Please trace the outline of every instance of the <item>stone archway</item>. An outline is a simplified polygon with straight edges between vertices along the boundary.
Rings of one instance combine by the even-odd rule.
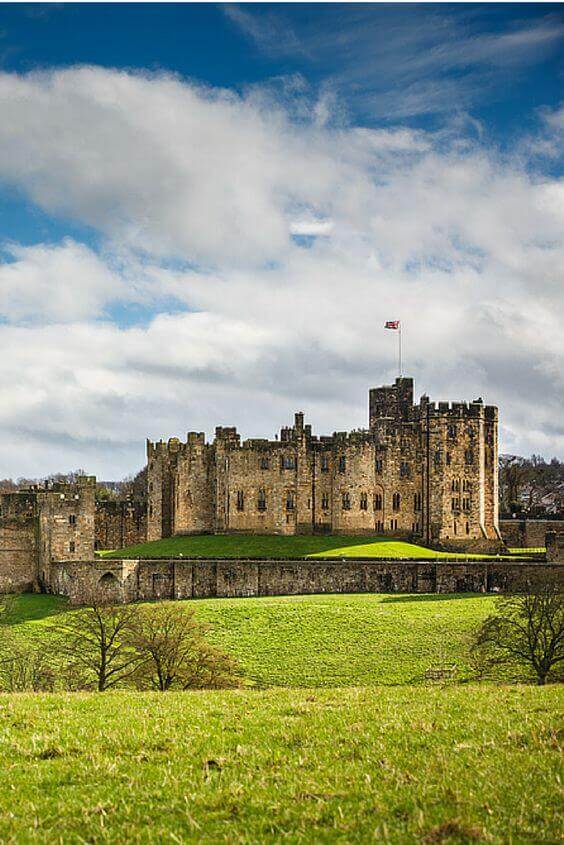
[[[97,585],[97,591],[100,597],[106,602],[120,602],[123,600],[122,585],[120,581],[113,572],[106,572],[100,578]]]

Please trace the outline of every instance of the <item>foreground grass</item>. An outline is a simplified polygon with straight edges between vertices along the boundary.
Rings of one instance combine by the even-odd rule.
[[[423,681],[426,668],[446,661],[457,663],[457,679],[469,678],[468,644],[472,632],[494,608],[494,597],[487,595],[413,595],[355,594],[236,599],[212,599],[183,602],[186,608],[195,610],[198,617],[209,625],[209,637],[216,644],[236,657],[241,667],[246,684],[306,687],[417,683]],[[22,636],[38,631],[61,618],[53,614],[69,612],[65,600],[53,596],[29,595],[18,598],[18,619]]]
[[[339,557],[442,559],[461,558],[460,554],[437,551],[415,544],[383,537],[328,536],[232,535],[195,535],[191,536],[177,536],[137,545],[114,551],[103,551],[98,553],[101,557],[116,558],[146,558],[150,559],[184,557],[235,558],[239,557],[248,558]],[[489,557],[482,555],[462,555],[472,559],[483,559]]]
[[[0,695],[0,840],[4,843],[154,843],[158,842],[237,843],[319,843],[558,842],[562,831],[557,788],[562,770],[556,728],[559,688],[469,686],[445,688],[386,688],[331,690],[285,690],[155,694],[144,693]]]

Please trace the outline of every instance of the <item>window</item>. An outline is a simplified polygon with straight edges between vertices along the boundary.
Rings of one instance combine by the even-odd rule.
[[[329,456],[325,454],[321,454],[321,471],[326,473],[329,469]]]
[[[339,465],[338,463],[340,473],[344,473],[346,469],[346,460],[345,456],[340,456],[339,459]]]
[[[152,517],[153,515],[153,507],[151,503],[149,506],[149,517]]]
[[[261,489],[258,493],[257,507],[259,511],[266,511],[266,496],[265,491]]]
[[[435,466],[439,466],[441,464],[442,460],[442,456],[440,451],[436,451],[434,455],[434,462]]]
[[[293,511],[295,506],[295,500],[293,492],[287,492],[285,499],[285,506],[287,511]]]
[[[383,532],[384,530],[384,525],[382,521],[380,520],[379,519],[376,523],[376,532]]]
[[[72,525],[76,525],[76,516],[75,514],[71,514],[70,516],[69,514],[69,524]]]
[[[459,499],[456,498],[452,498],[451,503],[451,510],[456,511],[460,509],[460,503]]]
[[[400,501],[401,501],[399,493],[394,493],[392,499],[392,506],[394,511],[398,511],[400,508]]]
[[[445,456],[445,461],[447,466],[450,466],[451,462],[451,455],[448,451]]]
[[[366,511],[368,507],[368,496],[366,492],[362,492],[360,496],[360,509]]]
[[[382,510],[382,494],[378,493],[377,492],[374,496],[374,510]]]
[[[419,532],[419,523],[417,522],[413,522],[412,525],[412,533],[414,534],[418,534]]]
[[[469,522],[466,522],[466,534],[469,534],[470,532],[470,527]]]
[[[466,497],[467,498],[463,498],[463,510],[468,511],[470,510],[470,498]]]
[[[75,542],[74,541],[70,541],[69,546],[69,551],[70,553],[74,553],[76,548],[75,546]]]
[[[289,456],[285,456],[281,458],[281,469],[295,469],[295,461],[294,457]]]
[[[460,490],[460,479],[453,479],[451,483],[451,488],[452,492],[459,492]]]
[[[400,464],[400,476],[403,477],[408,477],[409,475],[409,465],[406,461],[402,461]]]
[[[270,462],[268,457],[262,457],[260,460],[260,469],[265,470],[269,469]]]
[[[350,497],[349,493],[343,493],[342,496],[342,509],[345,510],[350,510]]]
[[[327,493],[323,493],[325,494],[322,494],[322,509],[324,510],[328,510],[329,508],[329,497]]]
[[[467,465],[472,465],[474,462],[474,454],[472,449],[468,449],[465,453],[465,461]]]
[[[457,432],[456,425],[449,424],[451,425],[448,426],[447,433],[449,438],[452,439],[456,439]]]
[[[241,512],[244,511],[244,491],[238,489],[237,494],[237,501],[236,505],[237,511]]]
[[[470,492],[472,488],[472,484],[471,482],[467,480],[463,480],[463,491],[466,492]]]
[[[392,531],[396,531],[397,529],[398,523],[397,519],[391,519],[390,522],[390,530]]]
[[[421,494],[419,493],[415,493],[414,496],[414,512],[421,511]]]
[[[375,470],[377,474],[382,474],[383,468],[383,463],[381,459],[376,459],[375,464]]]

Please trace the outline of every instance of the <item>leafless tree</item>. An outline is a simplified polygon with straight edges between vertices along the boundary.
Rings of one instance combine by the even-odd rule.
[[[139,653],[131,647],[130,636],[131,627],[138,610],[137,606],[124,604],[110,604],[98,595],[91,597],[87,605],[75,611],[65,614],[63,622],[53,627],[56,634],[56,653],[66,663],[65,672],[69,677],[76,673],[77,686],[91,685],[101,691],[124,684],[134,673],[139,663]]]
[[[49,691],[55,688],[56,672],[51,660],[49,645],[46,638],[35,636],[30,639],[25,639],[11,633],[0,639],[0,689],[6,692],[37,691]]]
[[[495,613],[486,619],[477,633],[473,646],[474,655],[484,675],[500,669],[533,672],[537,679],[538,684],[542,685],[552,678],[557,679],[561,673],[564,656],[564,595],[561,587],[554,580],[546,583],[532,582],[522,594],[503,596],[498,599]]]
[[[236,685],[236,667],[234,659],[206,641],[204,625],[196,619],[194,611],[181,604],[163,603],[141,607],[132,624],[130,641],[139,656],[139,661],[136,679],[138,686],[161,690],[199,688],[221,688]]]

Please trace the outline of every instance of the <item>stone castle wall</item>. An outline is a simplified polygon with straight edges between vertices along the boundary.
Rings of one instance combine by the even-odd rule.
[[[564,533],[564,520],[557,520],[507,519],[505,520],[500,520],[500,531],[505,544],[509,547],[518,548],[536,548],[545,546],[545,538],[547,533],[553,531],[560,533]]]
[[[242,442],[235,428],[217,427],[214,442],[207,444],[203,433],[190,432],[185,443],[177,439],[147,444],[148,472],[148,539],[157,539],[175,534],[208,533],[305,534],[311,533],[378,534],[420,538],[428,542],[448,541],[454,547],[466,548],[482,540],[500,546],[498,524],[497,409],[481,402],[432,404],[423,396],[419,405],[413,405],[413,380],[401,377],[395,385],[370,390],[369,407],[370,429],[315,438],[299,412],[292,427],[284,427],[275,441],[253,439]]]
[[[225,560],[221,561],[183,560],[101,560],[81,562],[59,562],[53,564],[52,591],[69,597],[73,604],[83,603],[92,593],[102,589],[109,592],[114,599],[123,601],[336,593],[421,593],[496,592],[522,589],[529,580],[555,578],[564,583],[564,565],[537,563],[431,561],[319,560]]]
[[[35,590],[42,587],[48,588],[52,561],[93,559],[94,553],[94,511],[95,477],[83,476],[75,484],[56,483],[45,486],[35,486],[23,491],[0,494],[0,593]]]
[[[146,542],[147,538],[147,508],[139,502],[124,501],[103,501],[96,503],[95,512],[95,548],[102,550],[112,550]]]
[[[31,591],[37,581],[38,562],[37,525],[35,498],[33,494],[15,492],[0,494],[0,593]]]

